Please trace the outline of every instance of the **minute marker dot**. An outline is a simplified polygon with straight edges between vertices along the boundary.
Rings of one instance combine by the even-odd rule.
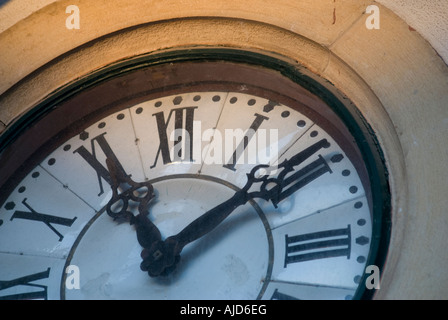
[[[354,204],[354,208],[358,209],[362,208],[363,204],[362,202],[357,202]]]
[[[332,156],[330,160],[334,163],[338,163],[343,160],[344,156],[341,154],[337,154],[333,156]]]
[[[358,190],[359,189],[355,186],[351,186],[349,189],[350,193],[355,194]]]
[[[181,104],[183,100],[182,96],[178,96],[173,99],[173,104],[175,105],[179,105]]]
[[[11,201],[11,202],[6,203],[6,206],[5,204],[4,208],[9,211],[14,209],[15,207],[15,203]]]
[[[302,128],[306,126],[306,122],[303,120],[301,120],[297,122],[297,126],[300,128]]]
[[[364,263],[366,260],[367,259],[363,256],[359,256],[357,259],[357,262],[360,263]]]

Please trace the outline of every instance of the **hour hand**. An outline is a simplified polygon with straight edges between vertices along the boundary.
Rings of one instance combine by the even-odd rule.
[[[231,198],[212,209],[195,220],[175,236],[171,236],[164,241],[158,241],[153,243],[151,247],[147,247],[142,253],[143,262],[141,264],[142,271],[146,271],[151,277],[164,276],[169,275],[175,268],[180,259],[180,253],[187,244],[192,242],[207,234],[216,227],[229,215],[238,207],[246,203],[249,199],[246,190],[240,190]]]
[[[161,240],[161,234],[157,227],[148,218],[150,202],[154,199],[154,188],[150,182],[134,182],[129,175],[127,175],[119,164],[111,158],[107,158],[106,163],[111,176],[112,186],[112,196],[106,207],[107,214],[116,220],[124,220],[129,221],[131,225],[135,225],[138,242],[142,247],[147,248],[151,246],[153,242]],[[130,208],[133,204],[138,206],[138,215],[135,217]]]

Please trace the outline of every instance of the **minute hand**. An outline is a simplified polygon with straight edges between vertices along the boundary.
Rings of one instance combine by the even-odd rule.
[[[301,188],[326,172],[332,172],[325,160],[319,155],[319,159],[313,162],[286,178],[287,174],[294,171],[294,167],[300,164],[324,147],[328,147],[329,143],[325,138],[294,156],[290,160],[286,160],[275,170],[282,169],[276,178],[269,178],[269,175],[264,175],[260,177],[255,176],[259,170],[270,168],[266,165],[260,165],[253,168],[250,174],[247,175],[248,180],[244,188],[236,192],[231,198],[210,210],[195,220],[176,235],[169,238],[177,242],[177,249],[179,254],[185,245],[198,239],[211,231],[215,228],[233,212],[238,207],[245,204],[250,200],[256,198],[262,198],[268,201],[272,201],[275,207],[281,201],[288,197]],[[248,192],[251,187],[257,182],[261,182],[260,191]]]
[[[218,226],[223,221],[238,207],[247,203],[250,199],[247,192],[240,190],[235,193],[231,198],[210,210],[192,222],[180,232],[176,235],[168,238],[167,241],[174,241],[176,244],[175,248],[176,254],[179,254],[186,245],[200,238],[208,233]]]
[[[160,254],[165,255],[164,259],[168,258],[167,261],[176,261],[175,257],[179,256],[184,247],[188,244],[202,237],[214,229],[234,211],[238,207],[245,204],[250,200],[256,198],[261,198],[272,201],[275,207],[281,201],[326,172],[331,172],[330,168],[321,155],[318,159],[296,172],[294,167],[302,163],[321,149],[329,147],[328,141],[323,139],[294,156],[290,160],[286,160],[276,168],[272,168],[267,165],[260,165],[253,168],[251,172],[247,176],[248,180],[244,188],[236,192],[231,198],[210,210],[192,222],[176,235],[170,237],[165,240],[165,250],[161,250],[161,246],[158,247],[159,251],[157,256],[160,260]],[[151,272],[151,266],[154,254],[148,254],[146,259],[142,262],[142,269],[149,272],[151,276],[159,275],[155,272]],[[275,178],[270,178],[269,174],[261,175],[257,175],[262,170],[268,171],[273,170],[280,171]],[[258,191],[248,192],[255,183],[262,183]],[[158,262],[158,271],[165,269]]]

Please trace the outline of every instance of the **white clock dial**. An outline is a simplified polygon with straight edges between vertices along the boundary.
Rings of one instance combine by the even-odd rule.
[[[216,91],[201,91],[176,94],[139,103],[114,113],[79,131],[52,151],[17,184],[0,209],[0,298],[84,299],[311,299],[315,298],[348,299],[354,296],[365,268],[372,238],[372,215],[365,184],[352,161],[334,137],[319,124],[301,112],[286,105],[248,93]],[[140,269],[142,247],[137,240],[135,228],[127,223],[114,221],[107,213],[106,207],[117,190],[117,197],[124,197],[123,179],[150,184],[154,189],[154,198],[148,208],[147,217],[159,230],[162,241],[187,229],[190,235],[197,232],[187,226],[240,192],[249,182],[251,171],[260,164],[274,169],[269,177],[273,179],[289,168],[290,172],[281,179],[286,185],[277,191],[277,201],[255,196],[235,206],[223,222],[210,221],[213,230],[197,236],[181,248],[180,260],[167,275],[150,277]],[[66,281],[74,281],[66,270],[67,266],[77,266],[79,287],[74,288]],[[276,187],[276,181],[265,184],[254,182],[249,190],[253,192]],[[139,203],[130,201],[128,210],[136,217],[140,212]],[[303,158],[291,167],[286,166],[299,156]],[[106,159],[115,163],[116,172],[112,170]]]

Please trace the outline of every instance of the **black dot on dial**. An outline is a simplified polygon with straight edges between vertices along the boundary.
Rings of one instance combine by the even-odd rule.
[[[306,121],[302,120],[301,120],[297,122],[297,126],[301,128],[305,127],[306,125]]]
[[[215,96],[211,99],[215,102],[219,102],[221,99],[222,98],[218,95]]]
[[[367,259],[363,256],[359,256],[358,258],[357,256],[357,262],[360,263],[364,263],[366,260]]]
[[[354,186],[351,186],[349,189],[350,193],[354,194],[358,191],[358,187]]]
[[[68,144],[64,146],[63,149],[65,151],[69,151],[71,149],[71,145],[69,144]]]
[[[107,125],[106,124],[105,122],[102,122],[98,124],[98,128],[102,129],[103,128]]]
[[[248,105],[251,106],[255,105],[256,104],[256,100],[255,99],[251,99],[248,101]]]
[[[162,106],[162,102],[161,101],[157,101],[154,106],[157,108],[158,108]]]
[[[0,219],[0,226],[3,225],[3,220]]]
[[[290,113],[289,111],[286,111],[282,112],[281,116],[284,118],[285,118],[289,117]]]
[[[361,237],[357,237],[355,241],[356,243],[357,244],[363,246],[368,244],[370,240],[369,239],[368,237],[364,236],[359,236]]]
[[[318,132],[316,131],[312,131],[310,134],[311,137],[316,137],[318,134]]]
[[[231,105],[232,104],[235,104],[238,100],[236,97],[232,97],[230,100]]]
[[[193,99],[193,101],[197,102],[198,101],[202,98],[201,97],[200,95],[196,95]]]
[[[122,113],[121,113],[117,115],[117,119],[119,120],[123,120],[125,117],[126,116]]]
[[[359,209],[363,207],[363,203],[361,202],[357,202],[354,204],[354,208]]]
[[[183,99],[181,96],[178,96],[173,99],[173,104],[176,105],[180,105],[182,103]]]
[[[143,111],[143,109],[144,108],[140,107],[136,109],[136,114],[141,114]]]
[[[346,177],[350,175],[351,174],[350,170],[343,170],[342,173],[343,176]]]
[[[37,178],[41,175],[40,174],[37,170],[36,172],[33,172],[31,176],[33,177],[31,178]]]
[[[13,202],[10,202],[6,203],[4,208],[7,210],[13,210],[15,207],[15,203]]]
[[[332,156],[330,160],[334,163],[338,163],[344,159],[344,156],[341,154],[337,154],[333,156]]]
[[[26,188],[26,187],[23,186],[19,188],[18,191],[20,193],[21,193],[25,192]]]
[[[48,165],[51,166],[55,164],[56,160],[53,158],[52,158],[48,160]]]
[[[84,130],[81,134],[80,132],[79,138],[84,141],[88,139],[89,137],[89,133],[85,131]]]

